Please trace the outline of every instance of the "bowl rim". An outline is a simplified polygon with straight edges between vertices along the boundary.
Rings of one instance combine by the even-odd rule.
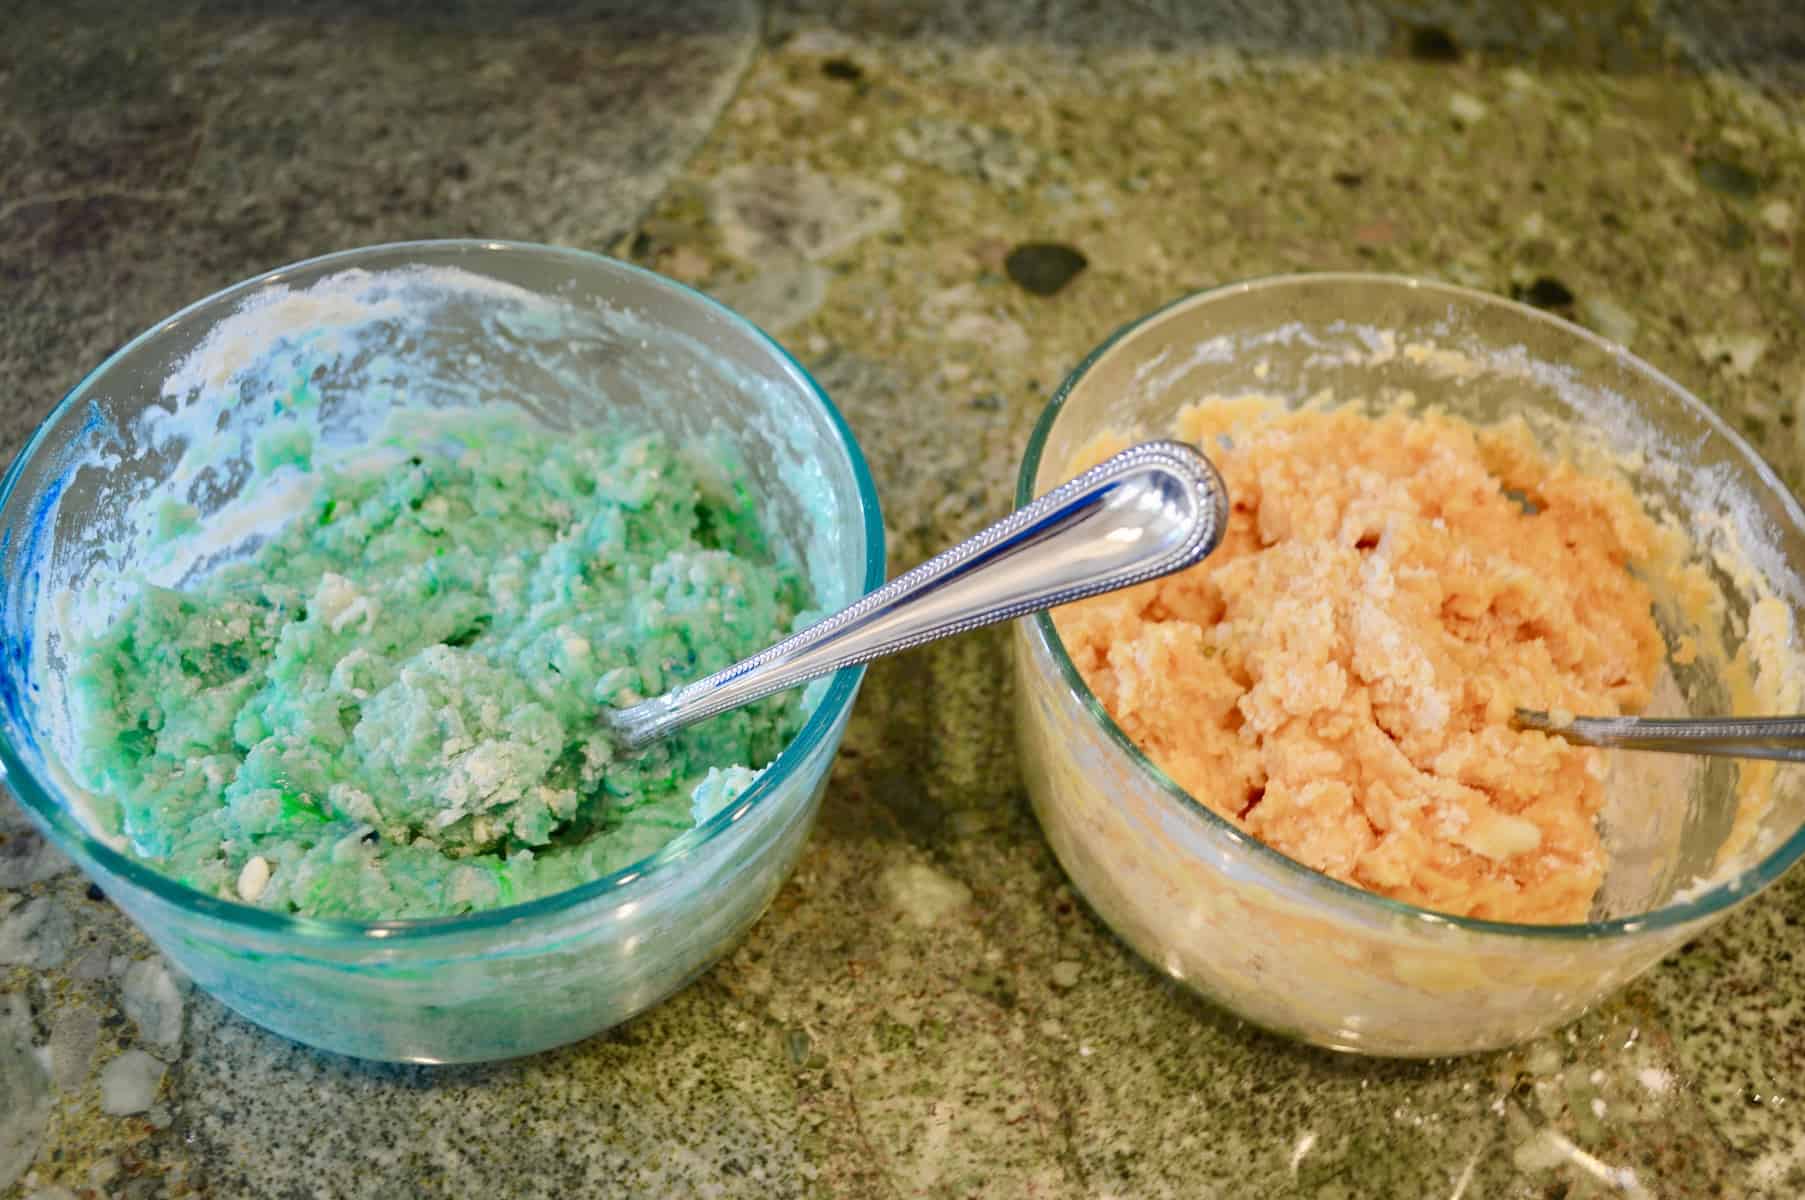
[[[679,864],[701,851],[770,797],[849,712],[865,668],[856,665],[839,670],[803,726],[736,801],[642,859],[598,879],[531,900],[466,914],[370,921],[280,913],[205,893],[182,883],[93,836],[58,798],[58,788],[32,770],[14,744],[10,718],[0,717],[0,777],[24,808],[48,829],[54,842],[79,861],[86,858],[164,903],[247,930],[314,943],[392,948],[464,937],[566,912],[628,889],[662,881]],[[233,305],[300,272],[327,274],[366,265],[371,259],[414,256],[412,261],[385,263],[380,269],[403,269],[424,264],[480,266],[482,256],[491,254],[564,261],[643,283],[716,313],[760,343],[825,414],[853,476],[866,547],[863,588],[867,593],[884,583],[886,565],[885,533],[877,493],[866,458],[844,416],[805,367],[772,336],[743,315],[697,289],[636,264],[591,251],[539,243],[485,238],[452,238],[383,243],[332,252],[285,264],[232,284],[192,302],[134,336],[87,373],[37,425],[0,481],[0,512],[10,506],[25,466],[47,449],[52,426],[84,400],[92,387],[118,362],[148,340],[214,306]]]
[[[1379,916],[1482,933],[1572,942],[1671,929],[1723,912],[1761,892],[1805,854],[1805,824],[1754,865],[1688,899],[1629,916],[1589,922],[1534,924],[1476,918],[1441,912],[1374,893],[1318,872],[1239,829],[1184,790],[1134,743],[1113,719],[1081,677],[1047,611],[1029,618],[1053,658],[1059,677],[1119,751],[1183,809],[1261,863]],[[1490,293],[1422,277],[1372,272],[1304,272],[1262,276],[1186,293],[1117,328],[1075,366],[1047,402],[1032,431],[1019,473],[1015,499],[1018,507],[1031,501],[1047,440],[1069,396],[1099,362],[1154,325],[1216,302],[1259,292],[1332,285],[1411,290],[1440,295],[1476,308],[1503,310],[1583,341],[1611,356],[1619,364],[1669,392],[1748,462],[1759,481],[1778,495],[1792,523],[1805,530],[1805,510],[1771,467],[1721,416],[1677,382],[1624,347],[1558,316]]]

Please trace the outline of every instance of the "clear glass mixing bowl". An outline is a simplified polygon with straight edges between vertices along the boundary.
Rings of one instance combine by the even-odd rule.
[[[130,342],[79,384],[39,428],[0,485],[0,765],[26,812],[199,986],[256,1023],[304,1043],[365,1058],[429,1062],[484,1060],[523,1054],[579,1039],[638,1013],[691,980],[731,946],[769,903],[801,852],[863,672],[853,668],[831,678],[801,731],[739,800],[644,861],[588,885],[521,905],[444,919],[365,923],[286,916],[196,893],[124,854],[85,818],[89,801],[61,765],[69,756],[69,710],[61,685],[65,614],[87,578],[151,553],[130,519],[132,502],[183,465],[183,453],[197,437],[221,450],[196,476],[192,496],[203,514],[218,512],[246,488],[260,436],[288,420],[282,397],[304,379],[321,397],[313,419],[323,448],[357,446],[401,404],[451,410],[506,396],[556,427],[629,425],[681,438],[726,437],[746,460],[776,537],[802,560],[822,606],[846,603],[884,580],[883,530],[873,485],[852,433],[808,374],[769,337],[708,298],[645,270],[590,254],[530,245],[453,240],[392,245],[339,253],[270,272],[193,305]],[[260,536],[250,530],[218,552],[240,554]]]
[[[1603,817],[1612,860],[1591,921],[1540,927],[1465,919],[1412,907],[1334,881],[1246,836],[1179,788],[1123,735],[1081,679],[1046,613],[1016,624],[1017,731],[1033,807],[1063,867],[1103,920],[1151,963],[1250,1021],[1322,1046],[1388,1056],[1441,1056],[1509,1045],[1563,1023],[1756,895],[1805,853],[1805,771],[1782,767],[1749,843],[1726,862],[1717,861],[1732,828],[1739,771],[1765,769],[1664,755],[1617,755]],[[1798,623],[1805,614],[1805,514],[1781,482],[1722,420],[1661,373],[1581,328],[1532,309],[1457,287],[1381,276],[1326,275],[1265,279],[1188,297],[1121,330],[1076,368],[1049,404],[1027,448],[1016,496],[1023,503],[1061,481],[1078,450],[1102,432],[1166,436],[1179,409],[1210,396],[1276,395],[1296,404],[1327,389],[1343,400],[1405,393],[1482,424],[1520,413],[1544,431],[1581,428],[1608,453],[1640,455],[1630,482],[1650,508],[1683,517],[1714,550],[1737,550]],[[1672,664],[1682,713],[1725,714],[1726,689],[1708,669]],[[1712,576],[1728,601],[1723,629],[1732,646],[1745,634],[1748,590],[1719,569]],[[1790,695],[1797,704],[1797,661],[1788,661]]]

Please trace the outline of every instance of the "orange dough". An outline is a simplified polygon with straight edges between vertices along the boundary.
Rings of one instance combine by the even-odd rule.
[[[1203,446],[1223,472],[1234,506],[1223,546],[1186,573],[1059,609],[1053,619],[1080,672],[1120,726],[1183,788],[1229,821],[1304,864],[1356,886],[1438,911],[1490,919],[1541,923],[1583,921],[1605,870],[1596,817],[1603,800],[1601,753],[1508,727],[1515,706],[1606,715],[1638,711],[1648,700],[1664,656],[1649,589],[1627,567],[1653,553],[1659,533],[1622,481],[1585,475],[1541,455],[1520,422],[1484,430],[1438,415],[1369,417],[1347,410],[1281,413],[1245,402],[1198,406],[1181,415],[1178,434]]]

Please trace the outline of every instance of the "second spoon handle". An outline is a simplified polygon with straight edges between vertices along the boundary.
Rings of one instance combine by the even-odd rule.
[[[1575,717],[1558,721],[1548,713],[1519,709],[1516,714],[1517,727],[1549,733],[1582,745],[1719,756],[1805,762],[1805,715],[1751,718],[1701,718]]]
[[[1194,448],[1179,442],[1153,441],[1129,448],[820,622],[724,670],[628,708],[604,712],[604,718],[621,743],[636,749],[680,728],[836,670],[941,638],[1155,578],[1195,564],[1218,546],[1228,523],[1227,490],[1212,464]]]

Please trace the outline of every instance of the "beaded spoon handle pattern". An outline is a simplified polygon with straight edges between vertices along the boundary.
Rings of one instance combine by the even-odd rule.
[[[1194,448],[1175,441],[1154,441],[1132,446],[822,621],[726,669],[627,708],[605,711],[602,719],[625,749],[636,749],[685,726],[834,671],[960,633],[1175,572],[1202,560],[1221,542],[1230,511],[1226,487],[1213,465]]]

